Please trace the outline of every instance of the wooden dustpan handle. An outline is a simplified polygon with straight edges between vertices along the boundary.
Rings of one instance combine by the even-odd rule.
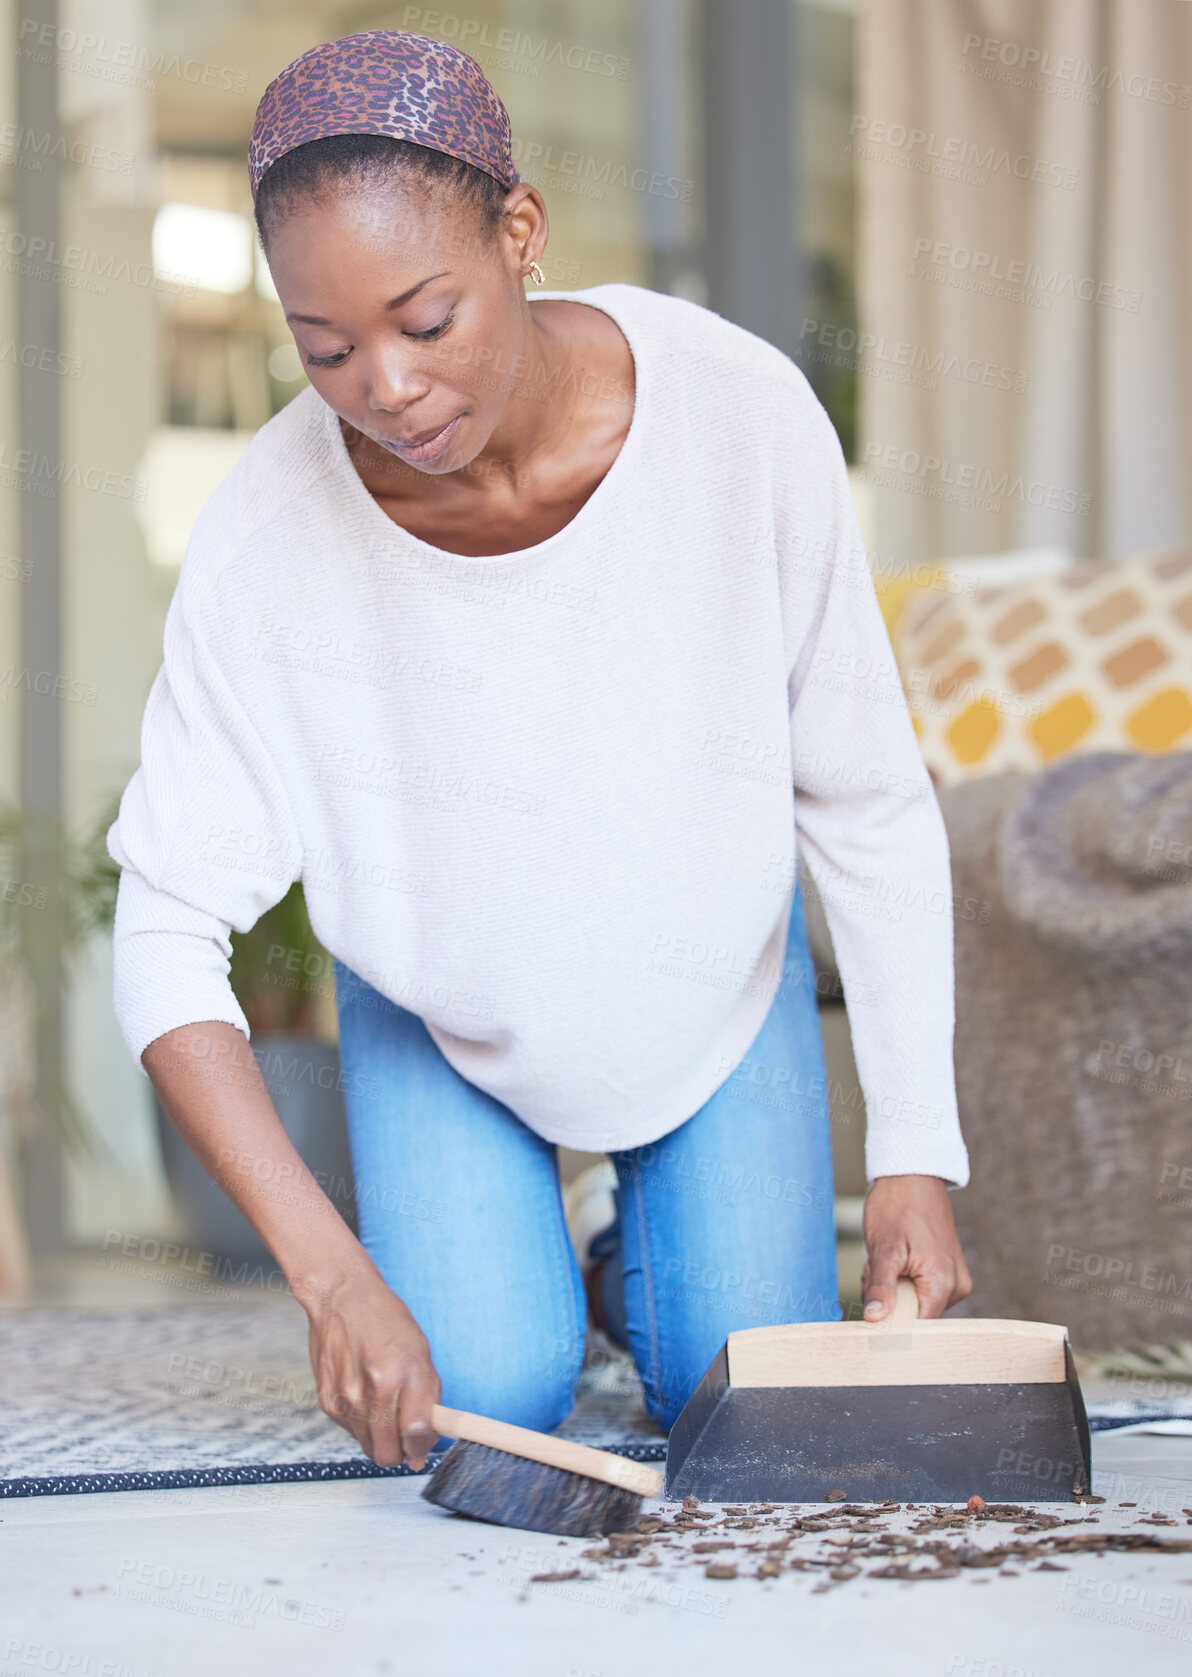
[[[901,1277],[897,1283],[895,1303],[891,1315],[887,1320],[892,1333],[909,1333],[913,1324],[918,1318],[918,1300],[915,1286],[909,1278]]]

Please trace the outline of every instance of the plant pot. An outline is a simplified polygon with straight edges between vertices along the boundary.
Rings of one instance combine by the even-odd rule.
[[[252,1049],[284,1128],[303,1160],[351,1228],[355,1231],[354,1187],[337,1047],[330,1043],[287,1034],[254,1036]],[[275,1260],[247,1220],[208,1175],[156,1102],[163,1166],[176,1207],[186,1225],[188,1238],[218,1259],[265,1266],[266,1270],[276,1269]]]

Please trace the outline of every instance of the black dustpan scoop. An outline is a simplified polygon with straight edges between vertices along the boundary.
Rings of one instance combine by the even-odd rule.
[[[1071,1502],[1091,1491],[1088,1423],[1065,1327],[1012,1320],[918,1320],[915,1290],[909,1281],[899,1281],[896,1309],[884,1322],[808,1323],[732,1332],[670,1431],[665,1493],[717,1502],[793,1502],[856,1501],[1009,1501]]]

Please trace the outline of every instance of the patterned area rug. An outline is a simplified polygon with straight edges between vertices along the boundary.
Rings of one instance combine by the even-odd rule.
[[[173,1310],[45,1308],[0,1312],[0,1497],[404,1475],[410,1470],[378,1468],[318,1407],[307,1352],[306,1319],[296,1305],[191,1305]],[[572,1414],[559,1430],[562,1435],[641,1460],[663,1461],[666,1440],[645,1412],[640,1384],[630,1358],[594,1334]],[[1192,1404],[1186,1398],[1163,1403],[1122,1400],[1088,1406],[1093,1430],[1154,1423],[1164,1431],[1192,1420]]]
[[[296,1306],[190,1305],[176,1310],[40,1308],[0,1313],[0,1497],[400,1475],[409,1469],[382,1469],[365,1457],[354,1439],[320,1411],[308,1358],[306,1318]],[[648,1417],[632,1361],[603,1340],[589,1349],[573,1413],[558,1431],[570,1438],[645,1460],[663,1460],[666,1440]]]

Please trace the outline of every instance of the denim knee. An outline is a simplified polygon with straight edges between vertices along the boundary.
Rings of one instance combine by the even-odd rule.
[[[576,1385],[583,1355],[583,1345],[560,1347],[557,1355],[551,1355],[553,1347],[544,1347],[544,1356],[515,1356],[502,1366],[482,1366],[479,1359],[466,1360],[457,1368],[444,1365],[443,1359],[435,1358],[442,1385],[442,1400],[445,1405],[541,1432],[552,1432],[569,1414],[574,1405]]]
[[[688,1373],[677,1373],[664,1377],[662,1389],[656,1389],[652,1381],[645,1382],[645,1407],[652,1420],[665,1431],[669,1433],[686,1403],[700,1383],[706,1370],[702,1368]]]

